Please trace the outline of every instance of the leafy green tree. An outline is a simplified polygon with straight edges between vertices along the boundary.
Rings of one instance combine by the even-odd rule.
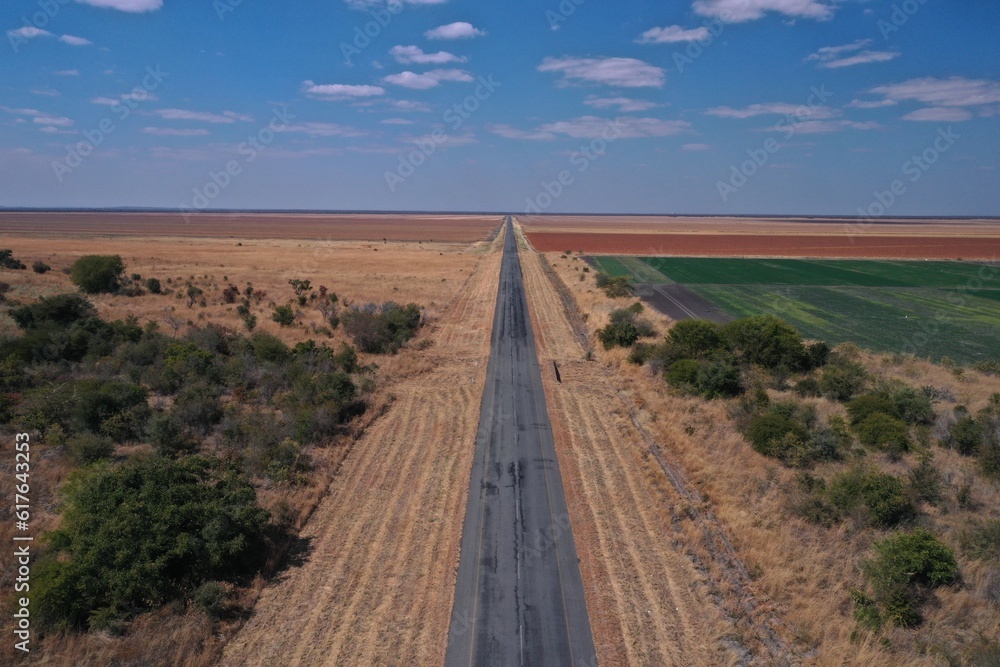
[[[801,335],[792,325],[772,315],[762,315],[740,319],[726,325],[722,330],[722,334],[732,349],[748,363],[758,365],[768,369],[804,370],[809,366],[808,358]]]
[[[915,510],[902,482],[894,476],[862,467],[857,467],[839,474],[831,480],[828,490],[828,496],[832,504],[841,511],[854,515],[864,524],[883,529],[890,528],[912,519],[915,515]]]
[[[880,412],[874,412],[869,415],[854,428],[862,444],[889,452],[891,454],[898,455],[909,450],[911,446],[907,424],[903,421],[891,415]]]
[[[676,322],[667,333],[666,340],[669,356],[678,359],[694,359],[705,358],[724,347],[724,342],[720,329],[715,323],[705,320],[690,319]]]
[[[615,347],[629,347],[637,341],[639,337],[639,332],[635,324],[631,321],[625,320],[626,321],[612,322],[598,331],[598,337],[605,349],[611,349]]]
[[[32,590],[33,613],[46,628],[99,629],[133,613],[188,595],[208,580],[227,580],[253,571],[259,562],[268,514],[257,505],[255,490],[246,480],[214,458],[190,457],[176,461],[159,457],[141,457],[117,466],[102,465],[75,472],[64,492],[64,513],[59,529],[45,536],[49,547],[37,564]]]
[[[160,280],[153,277],[149,277],[145,282],[146,289],[152,294],[162,294],[162,285]]]
[[[822,370],[820,376],[820,387],[825,395],[839,401],[848,401],[863,390],[868,380],[868,374],[864,367],[854,361],[842,360],[827,365]]]
[[[117,255],[88,255],[80,258],[72,265],[70,273],[72,281],[86,293],[116,293],[121,286],[122,277],[125,267],[121,257]]]
[[[283,327],[291,326],[295,320],[295,312],[290,306],[286,305],[276,306],[272,315],[272,320]]]
[[[38,302],[12,309],[10,315],[21,329],[39,329],[49,325],[60,327],[67,327],[75,322],[96,317],[97,312],[93,305],[85,298],[77,294],[63,294],[50,297],[43,297]]]

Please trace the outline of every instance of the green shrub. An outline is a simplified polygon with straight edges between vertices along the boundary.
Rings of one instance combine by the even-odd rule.
[[[32,588],[34,609],[41,626],[50,629],[68,628],[97,629],[129,615],[190,594],[208,580],[225,580],[254,571],[263,551],[264,527],[269,515],[257,505],[254,488],[236,473],[226,470],[218,460],[193,456],[178,461],[146,456],[115,467],[104,465],[75,472],[64,492],[64,511],[59,530],[45,536],[49,547],[37,564]]]
[[[976,560],[1000,562],[1000,518],[984,521],[976,521],[962,532],[959,539],[962,550],[968,557]]]
[[[824,395],[839,401],[847,401],[862,391],[867,383],[868,373],[859,363],[847,360],[841,360],[830,363],[824,367],[820,375],[820,386]]]
[[[827,495],[832,505],[843,512],[854,515],[860,523],[883,529],[893,527],[911,519],[915,516],[915,510],[906,492],[903,484],[897,477],[861,467],[857,467],[842,473],[835,475],[829,484]]]
[[[92,433],[80,433],[68,438],[66,442],[67,451],[71,459],[78,465],[85,465],[113,457],[115,447],[113,442],[110,438]]]
[[[724,343],[720,329],[713,321],[692,319],[676,322],[667,333],[666,342],[669,353],[674,359],[693,359],[706,358],[715,352],[724,348]]]
[[[152,294],[162,294],[162,285],[159,279],[151,277],[145,281],[145,286],[148,291]]]
[[[603,290],[608,297],[613,298],[624,298],[632,295],[634,291],[634,287],[630,279],[625,276],[612,277],[604,273],[596,273],[596,283],[597,287]]]
[[[212,427],[221,421],[223,414],[223,410],[220,400],[220,388],[205,381],[198,381],[182,388],[175,397],[174,412],[180,421],[203,435],[208,435]]]
[[[653,357],[655,350],[655,346],[647,343],[641,343],[637,342],[632,347],[629,354],[628,359],[629,362],[636,365],[643,365]]]
[[[93,305],[85,298],[76,294],[65,294],[49,297],[43,297],[36,303],[15,308],[10,311],[10,316],[22,330],[39,329],[49,326],[60,327],[64,328],[79,321],[93,318],[97,316],[97,312]]]
[[[896,411],[896,407],[893,401],[883,394],[866,394],[856,397],[847,403],[846,407],[850,420],[851,426],[856,426],[865,420],[874,413],[881,413],[891,415],[895,415]]]
[[[276,306],[272,315],[272,320],[283,327],[291,326],[295,320],[295,311],[287,305]]]
[[[71,281],[87,293],[116,293],[121,286],[122,275],[125,269],[124,263],[119,255],[90,255],[79,258],[72,266],[70,270]]]
[[[639,337],[639,332],[636,326],[630,321],[619,321],[610,323],[598,331],[598,337],[605,349],[611,349],[615,347],[629,347],[635,343]]]
[[[252,335],[250,341],[254,356],[260,362],[280,363],[291,357],[291,351],[285,343],[275,336],[265,332],[257,332]]]
[[[689,359],[682,359],[670,365],[665,374],[666,381],[672,386],[681,389],[690,389],[695,387],[700,368],[700,364],[697,360]]]
[[[787,416],[774,411],[769,411],[751,419],[748,429],[747,435],[755,451],[764,455],[781,459],[786,453],[788,446],[796,442],[803,443],[809,439],[808,429],[798,421]],[[788,439],[789,434],[794,439]]]
[[[44,274],[50,271],[52,267],[41,260],[36,260],[32,265],[32,269],[35,273],[40,274]]]
[[[795,393],[801,397],[818,397],[822,395],[822,392],[818,381],[812,377],[806,377],[799,381],[794,388]]]
[[[198,587],[194,592],[191,599],[193,604],[200,609],[210,617],[216,619],[220,618],[226,610],[226,590],[223,584],[217,581],[209,581]]]
[[[985,360],[976,363],[973,367],[975,370],[988,375],[1000,375],[1000,360]]]
[[[149,440],[158,454],[168,458],[187,453],[195,448],[195,443],[186,436],[183,423],[173,413],[158,413],[151,418],[148,425],[148,434]]]
[[[368,304],[361,308],[352,307],[343,313],[342,320],[345,331],[350,335],[356,346],[364,352],[374,354],[395,354],[409,340],[415,336],[421,325],[422,318],[419,306],[411,303],[404,307],[390,301],[380,305]]]
[[[809,366],[809,359],[800,334],[792,325],[772,315],[763,315],[739,319],[726,325],[722,330],[722,335],[733,351],[749,364],[758,365],[768,369],[783,369],[788,371],[807,370]]]
[[[0,249],[0,267],[13,270],[23,270],[27,267],[21,262],[13,257],[13,250],[9,249]]]
[[[717,353],[708,362],[701,364],[695,381],[695,385],[702,396],[708,399],[721,398],[729,398],[739,395],[742,391],[740,371],[734,358],[727,353]]]
[[[920,599],[923,592],[945,585],[950,585],[958,580],[959,570],[953,552],[926,530],[919,529],[909,533],[898,533],[888,536],[874,545],[875,556],[863,563],[862,569],[873,592],[873,598],[881,612],[881,618],[890,624],[903,627],[912,627],[919,624],[922,620],[919,610]]]
[[[859,440],[864,445],[885,451],[895,456],[908,451],[911,447],[908,428],[905,422],[890,415],[880,412],[873,412],[854,428]]]
[[[951,447],[964,456],[971,456],[977,453],[983,438],[983,429],[980,423],[975,418],[966,414],[958,419],[950,428],[947,442]]]
[[[939,470],[933,465],[933,456],[929,451],[920,456],[919,464],[908,472],[910,494],[918,500],[935,505],[940,501],[942,494],[942,476]]]

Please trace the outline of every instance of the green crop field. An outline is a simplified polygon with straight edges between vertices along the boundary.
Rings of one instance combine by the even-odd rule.
[[[876,351],[910,353],[923,357],[949,357],[963,364],[1000,357],[1000,267],[966,262],[850,260],[768,260],[712,258],[598,258],[594,258],[595,266],[609,273],[631,276],[637,282],[674,282],[684,285],[736,317],[770,313],[789,321],[806,336],[833,344],[851,342]],[[662,277],[642,281],[626,261],[642,261]]]
[[[627,276],[640,283],[657,283],[664,284],[673,282],[642,259],[633,257],[604,257],[591,258],[597,269],[612,276]]]

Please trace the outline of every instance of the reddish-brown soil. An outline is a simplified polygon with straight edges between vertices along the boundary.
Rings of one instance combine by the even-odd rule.
[[[758,234],[693,234],[655,233],[594,233],[533,231],[528,228],[527,235],[533,245],[540,253],[570,250],[596,254],[681,256],[843,257],[854,257],[1000,260],[1000,228],[991,236],[962,237],[893,235],[879,236],[868,234],[851,235],[847,232],[835,235],[788,235],[762,232]]]
[[[246,239],[318,239],[330,241],[347,240],[469,242],[484,240],[499,226],[499,216],[413,214],[246,213],[199,213],[186,216],[179,212],[35,212],[0,212],[0,234],[114,235],[172,237],[216,237]]]

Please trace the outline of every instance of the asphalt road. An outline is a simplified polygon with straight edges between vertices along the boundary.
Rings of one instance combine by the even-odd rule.
[[[578,562],[548,416],[512,225],[508,218],[486,387],[484,393],[462,541],[455,600],[445,664],[449,667],[581,666],[596,667],[597,662]]]

